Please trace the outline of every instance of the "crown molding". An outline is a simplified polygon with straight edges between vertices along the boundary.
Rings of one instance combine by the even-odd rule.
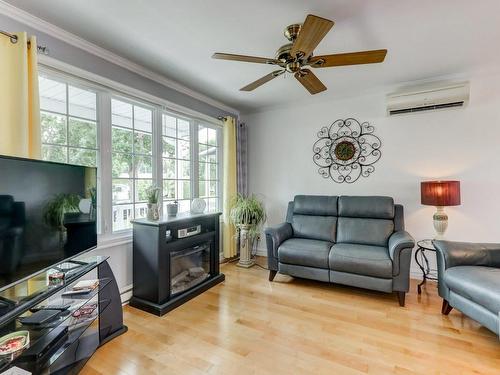
[[[0,13],[19,22],[30,26],[37,30],[87,52],[144,77],[198,100],[229,113],[239,115],[239,111],[223,103],[191,89],[158,73],[152,71],[142,66],[92,43],[55,25],[37,17],[2,0],[0,0]]]

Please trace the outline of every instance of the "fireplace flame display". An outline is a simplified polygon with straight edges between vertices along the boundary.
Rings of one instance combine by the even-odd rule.
[[[210,275],[210,244],[206,243],[195,247],[176,252],[171,252],[171,275],[173,275],[171,279],[171,291],[172,295],[183,292],[205,281]]]

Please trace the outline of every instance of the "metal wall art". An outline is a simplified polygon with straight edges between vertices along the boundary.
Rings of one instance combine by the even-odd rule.
[[[337,183],[353,183],[358,180],[360,176],[367,177],[376,170],[373,165],[381,158],[381,140],[374,133],[375,128],[367,122],[362,123],[352,118],[348,118],[344,120],[340,119],[335,121],[330,127],[322,127],[317,135],[319,139],[314,143],[313,150],[313,161],[319,167],[318,171],[321,176],[325,178],[330,178]]]

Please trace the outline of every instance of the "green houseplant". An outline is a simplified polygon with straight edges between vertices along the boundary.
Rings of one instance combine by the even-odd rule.
[[[60,243],[63,244],[64,240],[64,234],[67,230],[64,226],[64,218],[66,213],[80,213],[79,209],[80,197],[75,194],[68,194],[62,193],[56,195],[50,200],[48,201],[43,210],[43,218],[46,224],[59,231],[59,235]]]
[[[148,203],[147,204],[148,209],[147,212],[147,219],[150,220],[159,220],[159,212],[158,205],[160,189],[158,187],[152,186],[146,190],[146,195]]]
[[[240,248],[240,258],[237,266],[239,266],[247,268],[253,266],[254,262],[251,258],[251,252],[255,240],[260,234],[261,225],[266,221],[266,214],[263,202],[254,195],[246,197],[239,194],[232,203],[230,211],[230,220],[238,229]]]

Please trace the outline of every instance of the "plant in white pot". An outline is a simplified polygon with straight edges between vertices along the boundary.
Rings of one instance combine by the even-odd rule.
[[[146,193],[147,199],[147,219],[150,220],[159,220],[159,207],[158,209],[159,193],[160,189],[154,186],[152,186],[147,189]]]
[[[243,267],[248,268],[254,265],[254,262],[251,257],[251,253],[255,239],[260,235],[260,230],[262,225],[266,219],[266,213],[262,201],[253,195],[246,197],[238,195],[234,200],[230,210],[230,220],[238,229],[240,248],[240,258],[237,265]]]

